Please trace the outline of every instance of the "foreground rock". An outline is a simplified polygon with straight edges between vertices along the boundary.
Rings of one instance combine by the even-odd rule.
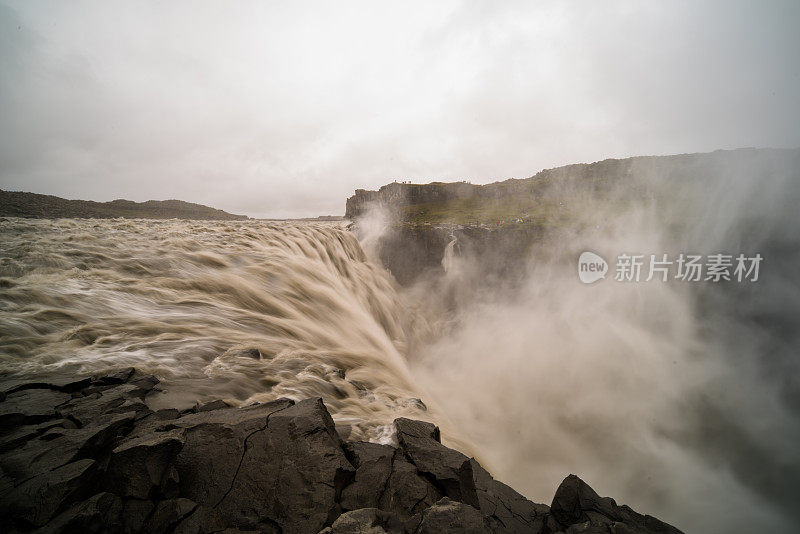
[[[6,532],[170,532],[192,534],[219,532],[307,533],[548,533],[607,532],[678,533],[678,529],[601,497],[575,475],[568,476],[557,490],[552,507],[532,502],[495,479],[473,459],[440,444],[439,429],[428,423],[400,418],[394,421],[399,447],[360,442],[342,442],[321,399],[308,399],[297,403],[286,399],[235,409],[218,400],[183,413],[172,410],[152,411],[145,402],[158,380],[127,369],[112,375],[51,383],[8,384],[0,398],[0,519]]]

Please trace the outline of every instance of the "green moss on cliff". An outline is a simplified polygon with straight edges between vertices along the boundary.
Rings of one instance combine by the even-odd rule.
[[[404,206],[404,219],[411,224],[433,224],[488,225],[523,224],[546,225],[562,222],[570,218],[569,203],[563,200],[537,199],[530,195],[516,195],[497,198],[487,198],[476,196]]]

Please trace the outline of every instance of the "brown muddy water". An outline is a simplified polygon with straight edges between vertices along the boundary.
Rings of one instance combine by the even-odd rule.
[[[797,376],[798,256],[794,181],[785,187],[762,188],[759,195],[737,195],[749,210],[771,214],[743,224],[737,216],[698,228],[684,242],[665,235],[665,218],[645,209],[601,215],[607,226],[560,241],[558,254],[533,252],[523,281],[511,290],[485,287],[471,275],[482,259],[461,257],[447,246],[439,279],[402,289],[373,258],[381,224],[354,234],[340,223],[0,219],[0,382],[69,374],[89,374],[129,365],[160,377],[162,392],[147,399],[153,407],[183,407],[218,398],[233,404],[288,398],[322,397],[344,438],[392,442],[391,421],[400,416],[433,421],[442,427],[443,442],[478,458],[494,476],[535,501],[548,503],[559,482],[569,473],[576,473],[601,493],[691,532],[791,532],[800,516],[796,506],[800,476]],[[610,279],[587,287],[576,279],[574,261],[582,250],[594,250],[609,259],[620,252],[760,252],[767,260],[758,284],[617,283]],[[720,196],[692,194],[686,198],[720,200]],[[443,308],[442,294],[458,305]],[[713,213],[744,213],[742,208]]]
[[[69,373],[94,373],[129,365],[161,378],[163,393],[149,401],[154,405],[187,407],[198,401],[219,398],[238,405],[284,397],[295,399],[322,396],[341,430],[355,439],[388,440],[391,421],[398,416],[433,419],[409,373],[406,356],[413,332],[426,330],[426,322],[417,314],[410,314],[387,271],[368,261],[354,236],[339,224],[248,222],[119,220],[45,220],[7,219],[0,221],[0,370],[7,379]]]

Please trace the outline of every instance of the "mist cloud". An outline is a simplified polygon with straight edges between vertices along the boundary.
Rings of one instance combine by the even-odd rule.
[[[564,239],[562,227],[532,248],[526,277],[511,291],[486,286],[480,266],[493,258],[459,256],[461,278],[445,275],[442,291],[415,292],[416,298],[449,299],[453,290],[460,292],[459,305],[449,312],[444,335],[412,356],[412,370],[428,394],[485,456],[480,459],[496,476],[534,500],[545,501],[566,472],[574,472],[605,493],[637,509],[646,510],[688,532],[792,532],[798,520],[797,498],[800,493],[800,455],[794,450],[800,431],[800,396],[797,386],[800,303],[797,281],[800,186],[800,151],[740,151],[665,160],[643,157],[618,163],[607,191],[587,194],[593,182],[605,176],[602,169],[554,181],[558,192],[579,205],[577,230]],[[666,281],[615,282],[613,260],[621,253],[668,253],[671,260],[686,251],[701,254],[762,254],[765,260],[757,283],[726,283]],[[590,285],[579,282],[575,262],[588,249],[611,261],[609,277]]]

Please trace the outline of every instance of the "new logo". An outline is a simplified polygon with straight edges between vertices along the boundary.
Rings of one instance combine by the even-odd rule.
[[[592,252],[586,251],[580,254],[578,261],[578,273],[581,283],[590,284],[604,278],[608,270],[608,264],[603,258]]]

